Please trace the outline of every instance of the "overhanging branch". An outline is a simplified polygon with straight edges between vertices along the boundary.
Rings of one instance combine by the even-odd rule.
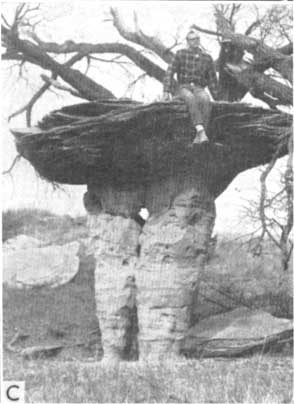
[[[114,95],[108,90],[80,72],[65,65],[59,63],[49,56],[47,52],[39,46],[30,41],[20,39],[16,34],[4,28],[4,43],[8,51],[12,49],[15,50],[23,56],[23,60],[32,63],[50,71],[59,76],[66,82],[76,89],[85,99],[92,100],[100,98],[114,98]],[[81,54],[84,52],[78,52]]]
[[[254,68],[249,65],[244,64],[238,65],[233,65],[227,64],[226,69],[239,83],[245,86],[251,92],[256,95],[263,97],[263,94],[267,100],[269,95],[272,99],[273,105],[291,105],[293,98],[292,93],[292,89],[284,84],[273,79],[269,76],[258,72]]]
[[[149,36],[144,33],[141,29],[138,22],[138,18],[136,13],[134,13],[134,20],[133,18],[134,26],[133,30],[126,26],[117,8],[111,7],[110,12],[113,18],[113,23],[115,27],[118,31],[121,36],[126,39],[143,47],[152,51],[163,60],[168,64],[171,60],[174,54],[155,36]]]
[[[62,44],[60,44],[53,42],[48,42],[42,41],[35,33],[31,36],[38,44],[42,50],[48,53],[63,54],[76,53],[84,56],[97,53],[100,54],[118,54],[126,56],[128,58],[151,77],[156,79],[161,82],[164,80],[165,70],[149,59],[140,51],[127,44],[119,43],[100,43],[96,44],[88,43],[77,43],[73,41],[67,41]]]
[[[34,95],[28,103],[18,110],[13,113],[8,117],[8,121],[24,112],[26,112],[26,122],[28,127],[32,126],[31,125],[31,117],[32,109],[35,104],[43,94],[47,91],[50,86],[50,83],[45,83]]]
[[[238,34],[234,32],[229,28],[227,23],[219,26],[222,28],[217,31],[213,31],[205,29],[197,25],[193,25],[198,31],[215,36],[222,37],[223,40],[230,41],[232,45],[239,49],[245,50],[252,53],[254,55],[256,64],[263,65],[263,71],[270,67],[271,67],[278,71],[281,75],[292,83],[293,77],[293,63],[292,56],[288,55],[293,52],[293,45],[289,44],[281,48],[276,50],[268,46],[261,41],[246,35]],[[219,12],[217,17],[220,18]],[[223,20],[224,16],[222,16]]]

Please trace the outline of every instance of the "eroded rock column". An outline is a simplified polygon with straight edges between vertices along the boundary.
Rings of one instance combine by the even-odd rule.
[[[139,240],[141,245],[140,258],[136,277],[138,289],[137,300],[138,306],[140,359],[146,357],[160,358],[172,354],[179,354],[183,338],[190,325],[192,312],[199,275],[204,265],[207,246],[214,225],[215,213],[214,199],[204,187],[200,186],[189,189],[176,197],[170,207],[158,214],[151,215],[144,227]]]
[[[141,226],[133,219],[120,216],[115,216],[105,213],[101,213],[96,216],[91,216],[89,220],[92,234],[92,244],[91,249],[96,257],[95,286],[97,314],[101,331],[104,356],[104,360],[136,359],[137,353],[137,330],[136,287],[134,270],[137,262],[138,246],[138,240],[141,230]]]

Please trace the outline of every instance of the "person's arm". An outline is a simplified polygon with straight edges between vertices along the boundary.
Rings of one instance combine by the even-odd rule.
[[[216,73],[215,65],[213,60],[209,55],[209,62],[207,71],[207,75],[208,87],[211,94],[214,100],[217,100],[218,98],[218,81]]]
[[[176,53],[171,62],[169,65],[164,78],[163,85],[163,94],[164,98],[170,98],[170,94],[172,94],[173,93],[172,88],[172,83],[174,76],[178,69],[178,65],[179,61],[178,53]]]

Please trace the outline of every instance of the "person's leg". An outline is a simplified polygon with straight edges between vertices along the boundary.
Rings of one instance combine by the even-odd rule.
[[[205,130],[207,130],[208,125],[211,113],[211,111],[212,107],[210,98],[208,94],[203,88],[199,87],[194,87],[193,95],[194,94],[196,108],[200,111],[200,114],[202,122],[198,122],[203,125]]]
[[[181,99],[185,102],[188,107],[192,122],[194,127],[196,127],[196,125],[204,125],[204,121],[203,119],[199,101],[198,101],[193,92],[193,88],[184,87],[180,87],[177,94],[177,97]]]
[[[205,132],[204,125],[204,119],[202,113],[202,109],[200,104],[202,104],[202,100],[195,97],[194,91],[194,87],[183,86],[178,89],[177,97],[181,99],[185,102],[188,107],[192,123],[195,128],[196,135],[191,145],[201,143],[209,141]]]

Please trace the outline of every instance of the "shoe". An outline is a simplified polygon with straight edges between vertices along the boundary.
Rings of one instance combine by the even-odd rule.
[[[206,134],[204,129],[201,130],[197,132],[195,137],[193,141],[193,144],[199,144],[207,142],[209,142],[209,140]]]

